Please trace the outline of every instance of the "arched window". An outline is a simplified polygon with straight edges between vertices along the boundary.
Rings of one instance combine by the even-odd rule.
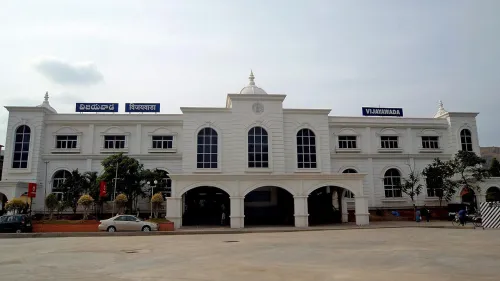
[[[493,186],[489,188],[488,187],[486,194],[486,202],[499,202],[500,200],[500,189],[497,187]]]
[[[317,168],[316,153],[316,149],[315,134],[309,129],[301,129],[297,134],[297,163],[299,169]]]
[[[197,168],[218,168],[218,136],[217,132],[213,129],[207,127],[200,130],[198,134],[197,141]]]
[[[401,177],[400,172],[396,169],[392,168],[392,169],[387,170],[384,176],[384,183],[385,197],[388,198],[398,197],[402,197],[402,194],[400,186],[401,181]]]
[[[472,152],[473,151],[472,142],[472,138],[470,130],[466,129],[463,129],[460,133],[460,137],[461,141],[462,151],[468,151]]]
[[[349,198],[354,198],[354,194],[349,190],[346,190],[345,195],[344,197]],[[347,169],[346,169],[341,173],[358,173],[355,169],[349,168]]]
[[[248,168],[269,168],[268,142],[268,133],[264,128],[260,127],[253,127],[248,133]]]
[[[14,151],[13,157],[12,168],[27,168],[28,166],[29,149],[30,141],[30,135],[31,131],[29,127],[25,125],[21,125],[23,126],[18,127],[15,134]]]
[[[62,192],[63,190],[63,185],[66,179],[70,177],[71,175],[71,173],[69,171],[65,170],[59,170],[54,174],[52,184],[52,191],[53,193]]]

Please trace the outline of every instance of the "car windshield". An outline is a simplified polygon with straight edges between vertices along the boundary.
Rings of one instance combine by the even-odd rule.
[[[1,216],[0,218],[0,222],[3,222],[7,220],[7,216]]]

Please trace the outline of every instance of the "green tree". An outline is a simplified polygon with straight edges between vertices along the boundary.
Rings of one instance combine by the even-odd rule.
[[[90,172],[83,173],[86,180],[86,184],[85,193],[89,194],[94,200],[93,202],[94,206],[95,216],[98,217],[102,214],[104,201],[110,196],[108,195],[104,198],[100,196],[100,179],[97,172],[92,171]]]
[[[162,208],[164,201],[164,199],[162,193],[157,193],[153,195],[151,200],[152,204],[154,218],[158,218],[159,213]]]
[[[411,199],[413,206],[415,206],[415,197],[416,197],[421,193],[423,186],[420,182],[420,173],[418,172],[414,169],[412,169],[411,165],[408,165],[410,170],[410,172],[407,178],[403,177],[400,186],[401,190],[403,193],[408,195]]]
[[[489,174],[488,170],[484,168],[484,164],[486,161],[473,152],[463,151],[459,151],[451,161],[450,159],[450,164],[454,171],[456,177],[455,184],[462,187],[480,192],[480,187],[479,183],[484,181],[484,179],[489,178]]]
[[[104,168],[101,178],[107,182],[111,194],[113,194],[115,176],[117,178],[116,189],[116,193],[124,193],[128,199],[127,206],[129,210],[135,210],[137,205],[137,201],[140,196],[144,197],[145,194],[142,188],[145,182],[144,179],[144,169],[142,164],[141,164],[135,159],[119,153],[110,156],[104,159],[101,164]]]
[[[165,170],[155,169],[151,170],[147,169],[143,171],[143,173],[142,177],[145,183],[149,182],[152,186],[155,180],[157,181],[157,182],[154,188],[155,193],[156,192],[162,192],[167,191],[167,183],[166,179],[168,179],[168,174]],[[151,198],[151,189],[147,190],[149,191],[146,191],[148,197]]]
[[[500,177],[500,162],[495,158],[493,158],[490,165],[489,172],[491,177]]]
[[[76,213],[79,198],[85,191],[88,187],[87,181],[84,175],[82,174],[76,169],[71,172],[70,174],[65,180],[62,185],[64,195],[63,199],[66,204],[64,205],[71,207],[73,213]]]
[[[47,208],[49,211],[49,219],[52,220],[52,216],[54,211],[60,206],[60,202],[58,201],[57,197],[54,193],[50,193],[45,199],[45,204]]]
[[[129,201],[126,195],[122,193],[116,196],[115,200],[114,200],[116,205],[118,209],[117,213],[119,214],[123,214],[124,212],[125,207],[127,206],[127,202]]]
[[[433,193],[439,199],[440,207],[442,204],[443,199],[448,202],[452,199],[453,195],[456,193],[457,185],[452,179],[455,173],[450,161],[442,161],[438,158],[435,158],[431,164],[430,164],[423,170],[422,174],[425,178],[426,186],[429,193]]]
[[[20,214],[22,210],[26,208],[27,203],[25,203],[22,199],[18,198],[13,198],[7,202],[5,206],[5,208],[7,211],[11,211],[15,213],[13,214]]]

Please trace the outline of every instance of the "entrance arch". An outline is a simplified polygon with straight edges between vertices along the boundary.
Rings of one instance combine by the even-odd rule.
[[[488,188],[486,192],[486,202],[499,202],[500,200],[500,188],[499,188],[495,186],[492,186]]]
[[[468,205],[469,210],[468,211],[468,212],[473,213],[476,211],[477,207],[477,199],[475,193],[475,191],[470,188],[466,187],[465,187],[461,190],[460,195],[462,204]]]
[[[294,225],[294,197],[289,191],[281,187],[275,186],[261,186],[247,193],[244,197],[244,226],[253,225]]]
[[[343,223],[342,215],[347,215],[347,209],[344,195],[348,192],[352,193],[347,189],[337,186],[322,186],[310,192],[307,199],[308,201],[308,222],[310,226],[328,224]]]
[[[182,226],[224,226],[229,225],[230,203],[229,193],[217,187],[211,186],[199,186],[188,190],[182,195]]]

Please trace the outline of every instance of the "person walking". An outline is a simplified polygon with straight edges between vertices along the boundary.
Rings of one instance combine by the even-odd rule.
[[[222,212],[221,217],[221,225],[225,225],[226,217],[226,213],[225,206],[223,203],[221,207]]]
[[[427,223],[428,222],[430,222],[431,216],[431,210],[426,207],[425,206],[426,211],[426,215],[425,215]]]
[[[418,208],[416,211],[416,222],[419,223],[420,223],[421,219],[421,212]]]

